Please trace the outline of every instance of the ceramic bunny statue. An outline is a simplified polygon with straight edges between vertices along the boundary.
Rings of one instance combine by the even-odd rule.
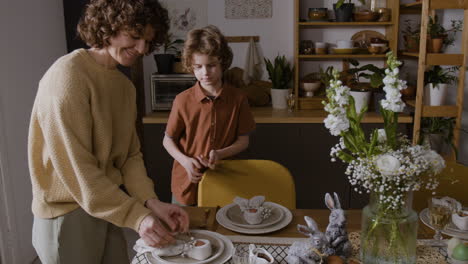
[[[329,223],[326,229],[325,235],[329,243],[329,247],[331,248],[331,255],[336,255],[341,257],[345,259],[351,255],[352,251],[352,246],[348,238],[348,235],[346,229],[346,220],[345,213],[341,206],[338,195],[334,192],[334,198],[328,193],[326,193],[325,198],[325,203],[327,207],[331,210],[329,217]]]
[[[250,199],[251,200],[239,197],[235,197],[234,201],[240,208],[243,213],[243,217],[248,223],[253,225],[261,223],[264,219],[268,218],[271,214],[271,209],[264,207],[263,204],[265,200],[265,196],[255,196]]]
[[[292,244],[288,251],[288,256],[284,259],[290,264],[318,264],[323,262],[323,259],[327,258],[329,249],[328,246],[328,242],[324,234],[319,230],[316,222],[312,218],[305,216],[304,218],[308,226],[300,225],[297,226],[299,232],[300,232],[310,237],[305,241],[297,241]]]

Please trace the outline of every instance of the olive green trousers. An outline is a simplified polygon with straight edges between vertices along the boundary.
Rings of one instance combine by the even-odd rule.
[[[129,264],[129,258],[127,252],[127,245],[121,228],[103,220],[90,216],[83,209],[79,208],[60,217],[50,219],[34,218],[32,237],[33,245],[42,263],[43,264],[111,264]]]

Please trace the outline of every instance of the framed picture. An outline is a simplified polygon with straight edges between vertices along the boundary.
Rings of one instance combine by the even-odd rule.
[[[207,0],[161,0],[161,4],[168,9],[170,22],[170,32],[175,39],[179,38],[181,39],[185,39],[187,32],[194,28],[198,28],[203,27],[207,25]]]

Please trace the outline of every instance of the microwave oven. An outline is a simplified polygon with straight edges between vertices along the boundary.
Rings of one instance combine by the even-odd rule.
[[[192,87],[197,81],[194,75],[190,74],[163,74],[153,73],[151,76],[151,87],[152,111],[166,111],[171,110],[173,102],[177,94],[187,89]]]

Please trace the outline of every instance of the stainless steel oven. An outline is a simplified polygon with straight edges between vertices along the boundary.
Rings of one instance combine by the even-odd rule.
[[[151,76],[151,89],[152,107],[152,111],[166,111],[171,110],[173,101],[176,95],[181,92],[191,87],[196,83],[196,79],[194,75],[190,74],[161,74],[153,73]]]

